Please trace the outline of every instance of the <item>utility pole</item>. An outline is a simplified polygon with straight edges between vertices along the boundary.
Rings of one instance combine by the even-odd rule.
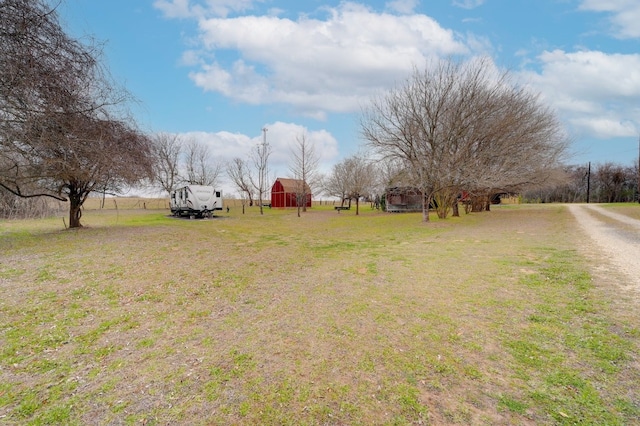
[[[263,215],[263,196],[265,192],[266,188],[265,188],[268,177],[268,158],[270,153],[269,148],[266,137],[268,129],[266,127],[262,128],[263,136],[263,143],[258,148],[258,186],[260,209],[260,214]]]
[[[638,154],[637,173],[637,190],[636,192],[638,200],[638,203],[640,203],[640,137],[639,135]]]
[[[587,195],[586,202],[589,203],[590,201],[590,184],[591,166],[591,162],[588,163],[587,180]]]

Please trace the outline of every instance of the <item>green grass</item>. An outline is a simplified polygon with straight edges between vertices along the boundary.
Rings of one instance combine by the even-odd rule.
[[[344,424],[635,424],[640,414],[639,380],[640,322],[636,307],[614,303],[616,278],[596,281],[578,247],[583,243],[569,213],[559,206],[497,206],[490,212],[422,223],[420,214],[384,214],[363,207],[358,217],[351,211],[335,213],[330,206],[315,207],[298,219],[295,211],[248,208],[245,215],[238,207],[211,220],[173,219],[163,210],[87,210],[83,216],[84,230],[64,230],[61,219],[0,222],[0,422],[8,424],[260,424],[287,425]]]

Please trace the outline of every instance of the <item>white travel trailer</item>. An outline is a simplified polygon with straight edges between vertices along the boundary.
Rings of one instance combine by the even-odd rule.
[[[173,215],[178,216],[185,215],[199,217],[210,217],[215,210],[222,210],[223,206],[222,192],[211,186],[197,185],[188,185],[175,190],[170,193],[170,208]]]

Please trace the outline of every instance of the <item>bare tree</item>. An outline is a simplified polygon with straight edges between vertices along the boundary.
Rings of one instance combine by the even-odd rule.
[[[428,210],[433,197],[439,197],[443,205],[439,215],[446,216],[448,206],[457,199],[457,194],[463,189],[487,196],[496,192],[538,184],[548,178],[550,172],[556,169],[566,149],[566,138],[554,115],[540,104],[537,97],[511,83],[507,73],[495,75],[489,59],[482,59],[463,64],[449,60],[440,62],[422,72],[416,71],[404,85],[373,101],[364,112],[361,122],[362,134],[372,147],[384,157],[401,161],[413,185],[423,192],[423,221],[429,221]]]
[[[244,200],[248,199],[249,206],[253,206],[253,191],[251,183],[250,170],[248,162],[239,157],[237,157],[227,164],[226,169],[227,175],[236,186],[240,192],[243,203],[243,214],[244,212]]]
[[[136,128],[135,122],[123,111],[130,98],[128,93],[114,84],[100,61],[100,48],[95,45],[85,45],[67,35],[59,24],[57,12],[43,0],[5,0],[0,3],[0,187],[18,197],[34,197],[45,196],[69,202],[69,227],[80,227],[81,206],[92,191],[115,192],[150,175],[152,160],[150,140]]]
[[[334,164],[331,171],[323,180],[323,188],[325,193],[330,196],[340,198],[341,202],[341,207],[344,206],[345,200],[349,200],[349,173],[346,162],[344,161]]]
[[[218,185],[223,168],[221,163],[212,158],[209,147],[193,139],[187,141],[178,134],[159,133],[153,138],[154,158],[154,182],[168,192],[173,191],[177,186],[186,184],[216,186]]]
[[[222,172],[222,163],[213,160],[208,146],[191,139],[186,145],[185,150],[184,174],[183,179],[187,184],[217,186],[219,178]]]
[[[557,170],[556,176],[552,177],[549,181],[542,185],[528,188],[520,193],[523,201],[528,202],[540,202],[544,203],[557,202],[570,203],[586,201],[588,175],[587,166],[565,166]]]
[[[181,145],[181,141],[178,135],[166,133],[159,133],[154,136],[153,140],[154,154],[155,158],[154,163],[154,181],[166,192],[171,193],[178,186],[180,179],[179,167],[180,165],[180,157],[182,149]]]
[[[478,109],[481,113],[474,124],[476,128],[466,144],[468,150],[465,162],[473,172],[466,181],[467,187],[471,192],[484,198],[486,208],[490,207],[490,201],[496,193],[507,192],[519,192],[526,189],[562,182],[561,163],[565,156],[567,141],[563,130],[553,112],[540,103],[538,96],[522,88],[511,86],[505,76],[500,86],[493,88],[486,97],[487,101],[479,105]]]
[[[400,186],[407,186],[411,183],[408,181],[408,176],[406,176],[406,170],[403,166],[403,163],[393,158],[383,158],[374,160],[377,179],[376,180],[378,194],[382,194],[387,187]]]
[[[362,155],[355,155],[345,160],[345,168],[347,171],[347,185],[349,197],[356,201],[356,215],[359,215],[359,202],[362,197],[371,194],[376,182],[376,177],[374,164]]]
[[[248,203],[249,205],[249,201],[247,193],[243,191],[240,191],[239,193],[239,197],[241,202],[242,208],[242,214],[245,214],[245,210]]]
[[[255,176],[250,176],[251,182],[257,193],[260,211],[260,215],[264,214],[263,205],[264,194],[267,192],[267,188],[269,176],[268,162],[271,152],[271,148],[266,139],[266,133],[268,129],[263,128],[263,142],[255,147],[251,154],[251,158],[256,172]]]
[[[300,217],[300,210],[306,212],[307,206],[307,201],[310,196],[309,189],[318,182],[318,170],[319,158],[313,145],[307,139],[305,134],[296,137],[296,142],[291,152],[292,160],[290,170],[297,182],[295,190],[296,191],[297,211],[298,217]]]
[[[370,196],[375,190],[377,182],[375,164],[362,155],[354,155],[343,160],[339,163],[334,165],[330,174],[324,180],[324,189],[327,194],[331,196],[335,196],[341,198],[341,206],[344,206],[344,200],[349,200],[349,208],[353,199],[356,203],[356,215],[359,215],[359,201],[364,196]]]
[[[609,162],[607,162],[598,166],[594,174],[594,181],[597,198],[599,202],[614,203],[614,202],[633,201],[636,179],[637,175],[632,167],[626,167]]]

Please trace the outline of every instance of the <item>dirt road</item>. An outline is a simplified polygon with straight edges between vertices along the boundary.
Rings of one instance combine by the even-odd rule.
[[[606,263],[615,267],[620,273],[619,286],[624,290],[640,295],[640,220],[634,219],[624,215],[613,212],[593,204],[570,204],[569,208],[572,213],[589,238],[588,244],[592,244],[591,251],[596,263],[594,267],[607,270]]]

